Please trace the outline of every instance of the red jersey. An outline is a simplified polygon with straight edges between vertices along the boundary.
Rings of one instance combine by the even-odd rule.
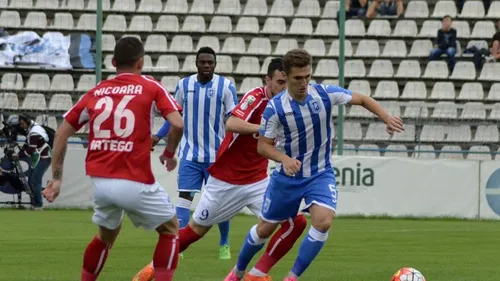
[[[268,160],[257,153],[257,145],[259,134],[247,135],[241,135],[228,132],[225,137],[217,153],[216,160],[208,169],[210,175],[220,180],[233,184],[240,185],[249,184],[263,180],[267,177]],[[259,125],[263,114],[268,102],[266,87],[259,87],[248,92],[234,109],[231,114],[250,123]]]
[[[89,124],[88,149],[86,159],[86,173],[90,176],[109,178],[124,179],[147,184],[152,184],[156,181],[152,172],[150,156],[150,149],[152,144],[151,133],[151,127],[155,106],[164,117],[174,111],[180,111],[181,108],[174,99],[160,83],[151,77],[127,73],[123,73],[110,80],[104,80],[82,97],[64,116],[66,121],[78,130],[88,122]]]

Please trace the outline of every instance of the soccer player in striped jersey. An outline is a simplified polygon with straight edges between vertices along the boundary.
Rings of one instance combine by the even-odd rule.
[[[392,116],[373,99],[368,96],[352,92],[337,86],[317,84],[309,85],[312,69],[312,57],[306,50],[295,49],[288,52],[283,59],[283,68],[287,76],[288,89],[275,97],[269,102],[264,112],[259,132],[258,149],[259,154],[278,163],[272,175],[264,197],[261,220],[257,225],[253,226],[245,239],[236,265],[225,280],[230,281],[240,280],[250,260],[260,250],[282,220],[295,215],[299,210],[303,198],[307,206],[302,210],[310,213],[312,226],[301,245],[294,265],[285,281],[297,281],[320,251],[328,237],[328,231],[335,214],[337,203],[337,189],[335,177],[331,162],[331,142],[333,129],[332,118],[333,106],[341,104],[360,105],[373,113],[386,123],[388,134],[404,131],[401,118]],[[251,271],[258,273],[255,268]]]
[[[203,184],[209,176],[207,169],[215,160],[217,152],[225,135],[225,121],[238,102],[234,84],[227,78],[214,74],[216,63],[216,53],[209,47],[201,47],[197,53],[196,62],[198,72],[179,81],[175,91],[175,98],[178,104],[183,108],[184,132],[177,155],[180,159],[178,177],[178,186],[179,198],[176,209],[181,229],[186,226],[190,218],[190,208],[195,193],[200,192]],[[219,223],[220,236],[219,251],[219,259],[230,259],[229,238],[229,221]]]

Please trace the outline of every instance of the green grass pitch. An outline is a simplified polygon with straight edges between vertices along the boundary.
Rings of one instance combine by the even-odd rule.
[[[387,281],[399,267],[410,266],[421,270],[429,281],[497,280],[500,243],[500,222],[488,221],[373,219],[348,218],[338,218],[333,224],[328,241],[320,254],[300,280],[347,281]],[[66,210],[34,212],[11,210],[0,210],[0,219],[2,226],[0,233],[0,281],[40,281],[47,280],[60,281],[79,280],[83,250],[96,231],[96,227],[90,222],[91,212]],[[230,239],[233,259],[229,261],[218,261],[218,230],[215,226],[205,238],[190,247],[185,253],[184,259],[180,260],[175,280],[198,281],[221,281],[234,264],[244,236],[257,219],[250,216],[239,216],[232,220]],[[99,280],[127,281],[151,259],[156,241],[156,234],[134,228],[126,218],[122,232],[110,254]],[[270,272],[275,280],[281,280],[293,264],[300,242],[298,241],[293,250]]]

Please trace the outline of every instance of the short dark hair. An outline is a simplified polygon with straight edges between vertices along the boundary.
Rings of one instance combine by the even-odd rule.
[[[270,62],[268,66],[267,72],[267,76],[271,78],[273,75],[275,71],[283,71],[283,62],[282,58],[273,58]]]
[[[450,15],[447,15],[443,16],[442,20],[447,19],[445,18],[450,18],[448,19],[453,20],[453,19]]]
[[[133,67],[138,60],[143,57],[145,53],[143,44],[138,38],[130,36],[126,36],[119,39],[115,46],[114,51],[114,60],[117,68],[122,67]]]
[[[214,50],[211,47],[205,46],[199,49],[196,56],[196,62],[198,62],[199,55],[202,54],[210,54],[214,56],[214,60],[216,61],[216,54]]]
[[[308,51],[301,49],[293,49],[289,51],[288,51],[283,58],[283,69],[286,74],[289,74],[292,68],[292,67],[296,67],[300,68],[305,67],[309,65],[312,65],[312,57]]]

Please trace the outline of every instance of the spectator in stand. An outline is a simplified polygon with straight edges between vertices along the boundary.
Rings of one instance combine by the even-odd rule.
[[[373,0],[367,11],[366,15],[368,19],[374,19],[377,15],[384,16],[398,16],[402,15],[404,11],[404,7],[403,0]]]
[[[368,0],[345,0],[346,19],[354,17],[361,17],[361,18],[365,17],[367,11],[368,1]],[[337,19],[339,18],[340,12],[339,10],[337,13]]]
[[[500,18],[496,23],[497,32],[493,35],[490,51],[490,57],[486,59],[488,60],[486,61],[496,61],[500,59]]]
[[[435,48],[430,51],[429,61],[436,60],[440,59],[441,55],[446,54],[448,58],[448,66],[451,72],[453,71],[455,64],[456,47],[456,43],[457,33],[455,29],[451,27],[452,25],[452,19],[449,15],[445,15],[442,20],[442,28],[438,30],[437,35],[436,44]]]

